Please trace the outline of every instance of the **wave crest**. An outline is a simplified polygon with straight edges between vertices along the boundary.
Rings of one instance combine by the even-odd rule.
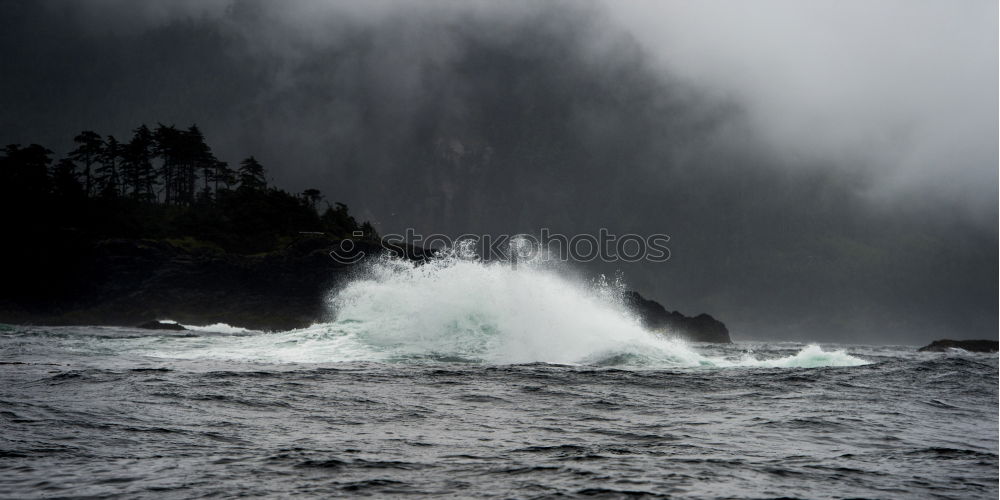
[[[646,331],[621,303],[622,283],[609,284],[603,279],[595,283],[575,282],[537,262],[524,262],[516,270],[504,264],[479,262],[452,257],[420,265],[388,257],[370,262],[361,278],[352,281],[330,298],[335,320],[288,332],[225,337],[156,353],[171,357],[206,357],[271,362],[323,362],[356,361],[418,362],[428,361],[475,362],[498,364],[545,363],[648,367],[768,367],[809,368],[823,366],[856,366],[867,362],[841,351],[828,352],[810,345],[796,355],[774,359],[757,359],[747,354],[736,359],[703,356],[685,342]],[[192,328],[204,331],[250,332],[226,324]]]

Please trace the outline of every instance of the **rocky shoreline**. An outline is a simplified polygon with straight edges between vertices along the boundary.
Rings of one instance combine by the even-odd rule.
[[[188,324],[227,323],[256,330],[284,330],[303,327],[323,319],[326,312],[325,298],[328,292],[352,274],[352,267],[333,260],[328,254],[334,240],[326,238],[303,238],[279,251],[255,255],[242,255],[225,252],[213,246],[192,244],[183,241],[112,239],[94,243],[61,278],[58,289],[51,290],[48,296],[17,302],[9,299],[0,305],[0,320],[9,323],[63,325],[139,325],[156,319],[169,319]],[[354,252],[382,251],[376,242],[358,241],[354,243]],[[410,258],[421,258],[410,249]]]
[[[342,241],[324,236],[305,235],[279,251],[255,255],[232,254],[213,246],[185,240],[107,239],[82,248],[74,263],[62,270],[59,280],[42,295],[24,301],[9,297],[0,301],[0,322],[20,324],[140,326],[156,320],[169,319],[182,323],[202,325],[224,323],[250,329],[272,331],[298,328],[329,319],[328,294],[356,274],[355,266],[338,262],[330,257],[330,250],[339,246]],[[629,291],[626,302],[650,329],[693,341],[731,342],[725,325],[706,314],[690,317],[667,311],[662,305]],[[352,255],[374,256],[386,251],[378,241],[353,241]],[[431,256],[421,248],[401,245],[391,250],[412,260],[426,260]]]

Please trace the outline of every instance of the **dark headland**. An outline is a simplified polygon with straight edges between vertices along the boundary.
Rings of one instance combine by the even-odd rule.
[[[187,324],[227,323],[236,326],[264,330],[280,330],[303,327],[328,319],[328,293],[355,275],[355,266],[339,263],[330,257],[330,251],[340,245],[342,240],[320,235],[308,235],[295,240],[280,250],[250,255],[228,253],[216,247],[190,241],[111,239],[97,241],[86,247],[79,247],[72,265],[61,267],[62,274],[44,294],[26,300],[7,294],[0,306],[0,321],[9,323],[126,325],[157,329],[181,329],[178,325],[158,323],[154,319],[167,318]],[[626,292],[627,303],[646,326],[652,330],[694,341],[730,343],[729,334],[724,324],[706,314],[689,317],[644,298],[636,292]],[[376,256],[385,250],[377,241],[352,241],[356,251]],[[397,246],[394,252],[417,261],[429,258],[420,247]]]
[[[919,349],[922,352],[946,352],[950,349],[959,349],[970,352],[998,352],[998,341],[992,340],[958,340],[943,339],[934,341],[930,344]]]
[[[258,330],[281,330],[303,327],[329,318],[328,293],[357,274],[355,266],[335,261],[329,253],[349,239],[353,251],[372,256],[387,251],[418,262],[432,257],[424,249],[402,244],[386,248],[370,223],[356,221],[345,204],[327,202],[318,190],[308,189],[297,195],[268,185],[264,166],[250,156],[234,168],[216,158],[197,127],[179,128],[160,124],[156,129],[140,125],[126,142],[85,130],[75,137],[76,149],[57,161],[53,152],[39,145],[8,145],[0,153],[0,203],[6,235],[2,251],[5,286],[0,288],[0,322],[25,324],[146,326],[152,328],[177,328],[154,321],[168,318],[186,324],[224,323]],[[648,328],[694,341],[731,342],[725,325],[704,313],[690,318],[630,291],[625,300]]]

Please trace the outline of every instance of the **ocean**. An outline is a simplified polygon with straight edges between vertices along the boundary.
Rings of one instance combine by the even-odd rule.
[[[965,352],[921,353],[913,346],[850,345],[737,341],[732,345],[689,343],[644,330],[617,302],[621,283],[575,281],[556,271],[524,264],[518,268],[455,260],[419,266],[383,259],[330,296],[330,319],[301,330],[263,333],[225,325],[187,325],[187,331],[155,331],[121,327],[58,327],[3,325],[0,335],[0,498],[156,498],[336,496],[410,497],[591,498],[996,498],[998,494],[998,356]]]

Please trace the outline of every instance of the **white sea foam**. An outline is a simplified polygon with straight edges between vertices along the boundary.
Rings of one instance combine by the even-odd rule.
[[[240,334],[259,333],[259,331],[235,326],[224,323],[217,323],[213,324],[201,326],[197,325],[180,324],[185,328],[193,331],[217,333],[230,334]]]
[[[817,345],[808,345],[794,355],[771,359],[757,359],[748,354],[741,357],[733,366],[779,368],[812,368],[830,366],[858,366],[868,364],[866,360],[850,355],[845,350],[825,351]],[[719,361],[718,366],[727,366],[729,362]]]

